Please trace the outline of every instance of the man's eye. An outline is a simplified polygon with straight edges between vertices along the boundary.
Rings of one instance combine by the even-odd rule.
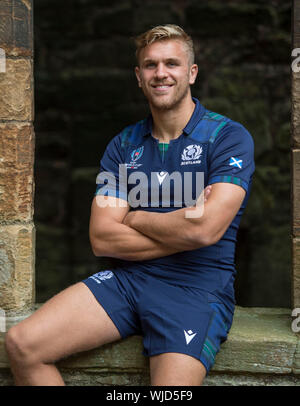
[[[144,66],[147,68],[151,68],[155,67],[155,64],[153,63],[149,63]]]

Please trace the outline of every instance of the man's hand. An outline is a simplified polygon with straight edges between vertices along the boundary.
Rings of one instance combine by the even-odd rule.
[[[130,227],[133,226],[134,221],[136,217],[137,215],[138,217],[138,211],[132,211],[128,213],[127,214],[124,218],[123,223],[123,224]],[[207,201],[212,189],[212,187],[213,186],[209,185],[204,189],[204,203]]]
[[[212,189],[212,187],[213,186],[209,185],[204,189],[204,202],[206,202],[207,201]]]
[[[123,224],[129,227],[131,227],[133,221],[135,216],[136,216],[137,212],[138,211],[132,211],[128,213],[125,217],[123,221]]]

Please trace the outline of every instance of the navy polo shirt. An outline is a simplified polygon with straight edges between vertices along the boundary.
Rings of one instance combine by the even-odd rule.
[[[95,195],[101,194],[118,197],[128,201],[132,210],[143,210],[161,212],[166,212],[193,205],[204,187],[210,184],[221,182],[233,183],[245,189],[246,195],[241,207],[222,238],[214,245],[150,260],[140,261],[131,261],[117,260],[117,266],[130,272],[145,272],[174,284],[199,288],[209,293],[211,300],[223,302],[233,312],[235,302],[233,285],[236,271],[234,262],[236,237],[242,214],[248,201],[254,169],[254,145],[251,135],[241,124],[204,108],[197,99],[193,98],[195,108],[191,118],[179,137],[169,142],[167,153],[162,155],[159,141],[152,136],[152,119],[151,115],[146,119],[127,127],[110,141],[101,160]]]

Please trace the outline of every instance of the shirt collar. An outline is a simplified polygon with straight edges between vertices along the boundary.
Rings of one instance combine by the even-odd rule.
[[[192,98],[195,104],[195,107],[192,115],[189,121],[183,130],[184,135],[189,135],[194,129],[199,122],[203,117],[205,113],[205,108],[201,104],[198,99],[197,99],[193,97],[194,98]],[[144,127],[143,136],[151,135],[152,131],[153,120],[151,115],[150,113],[144,124]]]

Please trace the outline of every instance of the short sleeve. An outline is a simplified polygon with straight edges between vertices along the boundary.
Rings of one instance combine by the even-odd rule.
[[[127,200],[127,190],[126,171],[124,174],[124,170],[121,146],[120,134],[111,140],[106,148],[106,149],[100,162],[100,170],[97,176],[96,181],[97,186],[96,187],[95,196],[99,195],[116,197],[121,198],[124,200]]]
[[[254,157],[254,145],[252,137],[248,131],[240,124],[235,122],[229,122],[220,132],[211,146],[209,157],[209,173],[208,184],[223,182],[236,184],[244,188],[247,193],[255,168]]]

